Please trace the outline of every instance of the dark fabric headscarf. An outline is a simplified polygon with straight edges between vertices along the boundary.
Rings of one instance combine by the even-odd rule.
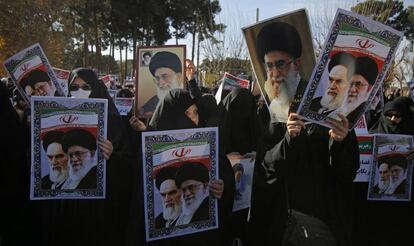
[[[238,152],[243,155],[244,154],[253,151],[257,151],[258,140],[261,133],[261,125],[257,115],[257,110],[254,97],[250,91],[244,88],[236,88],[225,97],[220,103],[222,110],[221,134],[222,142],[226,149],[225,152],[227,154],[231,152]]]
[[[122,144],[122,140],[125,136],[125,128],[120,115],[111,97],[108,92],[107,88],[101,80],[99,80],[96,74],[92,69],[84,68],[77,68],[72,71],[69,77],[69,82],[71,82],[77,77],[79,77],[85,81],[91,88],[91,93],[89,98],[100,98],[108,100],[108,138],[112,143],[115,151],[125,148],[120,146],[128,144],[126,140]]]
[[[182,89],[171,89],[168,93],[164,98],[157,106],[154,113],[149,125],[152,129],[157,130],[166,130],[181,129],[194,128],[199,127],[184,113],[191,105],[195,103],[195,100],[191,98],[190,93]],[[201,120],[198,121],[201,122]]]
[[[378,133],[397,134],[401,134],[414,135],[414,123],[412,115],[410,111],[410,105],[412,105],[412,101],[407,97],[401,97],[403,96],[397,98],[392,101],[386,103],[380,117],[378,122],[370,129],[370,133]],[[394,124],[391,120],[386,117],[386,113],[390,111],[395,111],[401,114],[402,118],[399,124]]]

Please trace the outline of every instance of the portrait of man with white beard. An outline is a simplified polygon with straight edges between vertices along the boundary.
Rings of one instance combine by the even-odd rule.
[[[65,183],[63,184],[62,189],[67,189],[71,190],[76,189],[97,189],[97,162],[96,151],[97,147],[96,138],[89,131],[82,129],[73,129],[64,134],[62,146],[63,150],[69,158],[69,176]]]
[[[389,168],[389,164],[384,161],[386,160],[380,158],[378,162],[379,163],[378,168],[379,181],[378,182],[374,187],[374,193],[379,194],[385,194],[389,193],[391,173]]]
[[[68,156],[64,152],[62,148],[62,142],[64,133],[59,131],[51,131],[46,133],[44,137],[42,146],[47,155],[49,165],[49,174],[43,177],[41,183],[41,188],[44,189],[59,190],[62,186],[66,180],[68,176]]]
[[[200,221],[209,220],[209,172],[208,168],[201,163],[195,162],[186,162],[178,170],[176,176],[175,181],[181,192],[182,211],[181,215],[178,219],[176,225],[183,225]]]
[[[390,170],[391,174],[391,180],[389,194],[397,195],[401,195],[406,194],[407,190],[407,168],[408,162],[406,158],[404,156],[400,155],[395,155],[397,156],[392,156],[389,161]]]
[[[181,202],[181,190],[177,188],[175,181],[175,177],[178,169],[177,167],[163,167],[157,174],[155,178],[155,183],[158,190],[161,196],[162,204],[162,212],[156,216],[155,221],[155,226],[157,229],[162,228],[167,228],[175,226],[177,220],[181,214],[182,209]]]
[[[266,71],[266,80],[264,84],[264,90],[270,103],[269,110],[272,121],[282,122],[286,122],[289,111],[295,111],[306,87],[307,83],[299,74],[299,70],[301,63],[302,45],[300,35],[294,26],[284,22],[274,22],[263,27],[260,31],[257,37],[257,48],[259,57],[263,63]]]
[[[153,81],[155,85],[156,89],[156,94],[147,101],[139,110],[139,114],[144,116],[152,113],[155,109],[159,101],[163,99],[168,92],[172,89],[181,88],[181,83],[183,79],[183,75],[182,72],[183,68],[183,64],[179,57],[174,53],[167,51],[162,51],[155,53],[151,59],[149,65],[149,71],[153,77]]]
[[[320,114],[328,115],[332,113],[337,109],[341,109],[347,97],[347,94],[350,87],[350,81],[352,76],[354,72],[355,62],[354,56],[348,53],[340,52],[333,55],[330,60],[328,65],[329,79],[327,86],[322,96],[312,99],[309,109]]]
[[[366,56],[356,57],[355,65],[355,69],[354,73],[351,78],[350,87],[348,91],[346,102],[343,110],[349,121],[350,125],[354,124],[359,118],[362,114],[367,100],[370,94],[372,88],[376,80],[378,73],[378,67],[376,62],[371,58]]]

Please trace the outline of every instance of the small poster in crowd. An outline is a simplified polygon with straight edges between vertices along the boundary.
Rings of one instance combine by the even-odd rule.
[[[412,81],[408,81],[407,84],[409,88],[410,92],[410,96],[413,101],[414,101],[414,80],[410,80]]]
[[[402,33],[371,19],[354,13],[339,9],[337,12],[318,62],[314,69],[305,94],[300,104],[298,111],[305,119],[329,127],[326,121],[329,118],[340,119],[338,113],[345,114],[349,122],[349,129],[353,128],[361,116],[369,107],[393,60],[395,52],[403,35]]]
[[[125,116],[128,115],[128,114],[132,108],[134,104],[134,98],[124,98],[116,97],[114,103],[115,101],[115,106],[117,107],[118,111],[119,112],[121,116]]]
[[[227,72],[226,71],[222,79],[222,82],[215,96],[217,104],[218,103],[223,99],[223,90],[231,91],[236,88],[244,88],[249,89],[250,81],[248,80],[239,78]]]
[[[116,97],[118,91],[115,89],[108,89],[108,93],[112,99],[113,100],[115,101]]]
[[[98,146],[100,139],[106,139],[107,99],[86,99],[55,97],[41,97],[35,96],[31,98],[32,104],[31,112],[32,116],[32,159],[30,196],[32,200],[53,199],[105,199],[105,160],[102,152]]]
[[[374,141],[374,159],[370,176],[368,192],[368,200],[380,200],[403,201],[411,201],[412,183],[412,179],[413,165],[412,161],[407,158],[412,152],[413,148],[413,137],[406,135],[397,135],[375,134]]]
[[[250,208],[251,196],[253,177],[254,165],[256,157],[256,152],[252,152],[246,154],[242,156],[238,155],[234,155],[228,154],[227,157],[230,162],[234,172],[236,188],[233,207],[233,212],[245,209]]]
[[[167,45],[165,46],[153,46],[139,47],[137,51],[137,81],[138,81],[136,97],[135,99],[137,114],[141,117],[150,118],[159,101],[163,99],[170,90],[176,88],[185,88],[185,69],[186,45]]]
[[[365,117],[365,115],[362,115],[362,116],[358,121],[355,126],[355,132],[357,136],[362,135],[367,135],[368,133],[367,125]]]
[[[357,138],[358,143],[359,147],[360,165],[358,171],[357,169],[357,174],[354,180],[354,182],[368,182],[369,180],[371,170],[372,166],[373,157],[373,142],[374,136],[372,135],[358,135]]]
[[[247,45],[252,65],[256,76],[270,113],[272,121],[286,122],[288,117],[289,112],[295,112],[304,93],[315,63],[315,56],[308,18],[306,10],[302,9],[297,11],[289,13],[256,23],[254,25],[243,28],[243,32]]]
[[[53,70],[63,91],[65,96],[68,96],[69,91],[68,90],[68,82],[70,74],[70,71],[58,68],[53,67]]]
[[[144,174],[145,224],[147,241],[179,236],[217,228],[218,220],[217,200],[209,192],[208,184],[211,180],[218,179],[218,128],[200,128],[191,129],[164,131],[142,132],[143,167]]]
[[[48,60],[43,50],[39,44],[36,44],[23,50],[9,58],[3,63],[12,80],[15,84],[20,93],[24,96],[25,101],[30,105],[30,96],[63,96],[65,93]]]

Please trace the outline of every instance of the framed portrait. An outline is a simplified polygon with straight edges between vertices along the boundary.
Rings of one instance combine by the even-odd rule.
[[[165,131],[142,132],[142,144],[143,157],[145,225],[147,241],[151,241],[210,230],[218,227],[217,200],[209,192],[208,184],[210,180],[218,179],[218,128],[199,128],[197,129],[189,129]]]
[[[32,130],[32,157],[30,197],[33,200],[58,199],[105,199],[105,160],[102,152],[98,146],[100,139],[106,139],[107,125],[107,99],[86,99],[55,97],[44,97],[32,96],[31,100],[32,104],[31,113],[32,119],[31,124]]]
[[[374,134],[374,159],[371,171],[367,196],[368,200],[402,201],[411,201],[413,162],[407,158],[413,147],[413,137],[408,135],[386,134]]]
[[[24,96],[24,100],[30,105],[30,98],[32,95],[37,96],[64,96],[65,92],[46,56],[41,46],[37,43],[23,50],[9,58],[4,62],[4,66],[15,84],[20,93]]]
[[[352,129],[370,105],[382,82],[393,59],[396,50],[402,37],[402,33],[371,19],[354,13],[339,9],[334,20],[317,64],[314,69],[306,91],[298,110],[299,114],[307,120],[329,127],[326,121],[328,118],[341,119],[338,115],[340,113],[347,117],[349,124],[349,129]]]
[[[259,22],[242,29],[247,45],[254,72],[261,91],[269,110],[272,121],[286,122],[289,112],[296,111],[302,96],[305,90],[313,68],[315,64],[315,56],[307,13],[305,9],[301,9],[296,11],[292,12]]]
[[[185,88],[185,69],[186,47],[185,45],[167,45],[165,46],[152,46],[138,47],[137,52],[137,67],[135,103],[136,112],[140,117],[147,118],[151,117],[159,101],[162,100],[169,91],[174,88]]]

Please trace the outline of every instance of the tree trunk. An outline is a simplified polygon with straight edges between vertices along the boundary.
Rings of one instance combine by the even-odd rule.
[[[119,80],[120,79],[119,81],[122,85],[123,83],[123,76],[122,61],[122,40],[120,37],[119,41],[120,57],[120,65],[119,63],[120,69],[120,76]]]
[[[137,45],[136,28],[134,28],[133,37],[133,60],[132,75],[130,76],[135,77],[136,77],[137,60],[137,56],[138,57],[136,53],[137,49],[136,48]]]
[[[125,75],[124,80],[128,75],[128,40],[126,40],[125,49]]]
[[[195,47],[195,38],[196,32],[195,31],[191,34],[193,35],[192,46],[192,54],[191,59],[194,63],[194,59]]]
[[[200,49],[200,34],[198,35],[197,50],[197,64],[196,69],[197,73],[196,76],[197,74],[197,78],[198,80],[196,81],[200,81],[199,65],[199,61]]]
[[[83,66],[86,67],[88,66],[88,42],[85,34],[84,37],[85,35],[84,40],[83,55]]]
[[[95,43],[96,52],[95,53],[96,57],[95,62],[96,62],[95,66],[98,68],[98,72],[101,68],[100,58],[101,56],[101,47],[99,35],[98,30],[97,15],[95,10],[93,14],[94,15],[94,19]]]

